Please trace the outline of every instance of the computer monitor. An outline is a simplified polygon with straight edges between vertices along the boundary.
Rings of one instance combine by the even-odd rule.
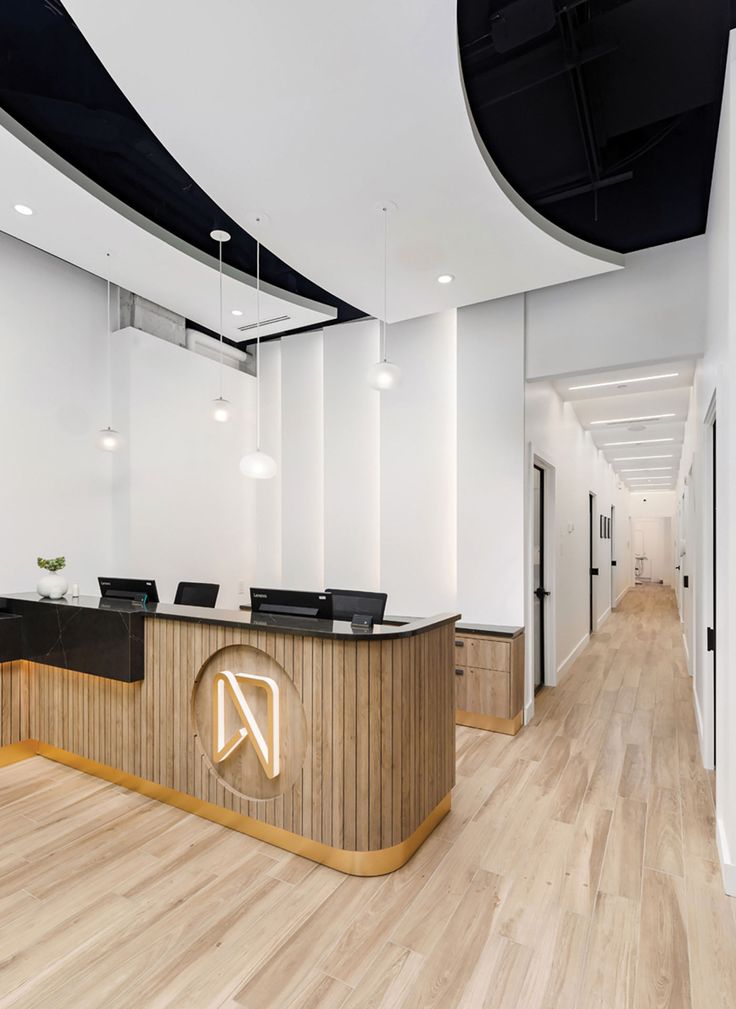
[[[127,599],[142,602],[159,603],[159,598],[155,580],[124,578],[98,577],[98,582],[101,596],[107,598]]]
[[[178,605],[184,605],[211,608],[215,607],[219,590],[219,584],[211,583],[185,582],[179,582],[175,596],[174,603]]]
[[[312,592],[251,587],[250,591],[251,609],[254,613],[258,613],[319,619],[332,620],[332,597],[324,592]]]
[[[327,588],[326,592],[333,597],[333,620],[352,621],[354,615],[359,614],[367,615],[373,618],[374,623],[381,623],[384,618],[387,597],[386,593],[371,592],[354,590],[334,589]]]

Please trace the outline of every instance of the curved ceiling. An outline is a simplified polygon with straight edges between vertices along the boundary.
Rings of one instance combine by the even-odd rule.
[[[228,217],[182,168],[149,129],[105,69],[59,0],[28,0],[22,3],[0,5],[0,118],[7,129],[49,163],[100,200],[195,259],[212,265],[217,249],[209,234],[215,227],[230,232],[231,240],[223,249],[224,264],[248,286],[255,275],[256,241]],[[270,306],[267,317],[284,316],[283,322],[269,326],[266,334],[331,320],[345,321],[363,314],[311,283],[264,247],[261,251],[261,280],[294,306],[318,308],[317,315]],[[66,204],[51,205],[51,190],[61,185],[78,211],[81,197],[49,172],[47,166],[34,164],[4,138],[5,154],[13,152],[11,163],[4,162],[4,182],[16,184],[17,175],[10,176],[21,160],[31,167],[36,205],[45,211],[44,226],[20,228],[19,237],[28,234],[52,239],[47,249],[80,265],[95,262],[86,249],[75,255],[75,228]],[[138,294],[158,287],[176,298],[161,303],[183,315],[187,305],[197,305],[196,291],[182,286],[181,292],[154,273],[153,263],[146,260],[146,239],[118,222],[126,236],[125,251],[136,250],[144,286],[132,287]],[[190,317],[200,326],[212,315],[207,308]],[[114,239],[99,230],[97,244],[103,247]],[[54,233],[50,221],[69,229],[67,234]],[[98,229],[103,219],[98,210],[92,217]],[[92,221],[80,224],[90,238]],[[13,234],[17,220],[10,216],[8,230]],[[42,179],[49,179],[49,192],[44,191]],[[187,266],[187,283],[195,271]],[[246,291],[243,321],[249,303]],[[234,325],[235,339],[242,337]]]
[[[3,197],[0,203],[0,230],[64,260],[109,280],[189,319],[214,333],[219,331],[218,257],[204,254],[154,225],[87,180],[0,110],[0,157]],[[269,285],[261,285],[261,319],[284,318],[290,321],[261,328],[264,336],[272,335],[290,326],[312,326],[333,320],[335,311],[331,306],[312,302]],[[241,343],[240,326],[251,324],[256,320],[256,294],[251,276],[227,266],[223,271],[223,333],[230,343]],[[32,215],[22,215],[13,210],[16,203],[33,209]],[[243,314],[237,318],[231,314],[234,308]]]
[[[584,239],[625,253],[702,234],[705,228],[727,50],[732,0],[517,0],[458,0],[458,31],[464,80],[475,123],[494,160],[516,191],[551,222]]]
[[[382,221],[375,205],[388,198],[400,207],[390,220],[390,322],[599,273],[623,265],[619,256],[570,237],[533,214],[490,170],[469,118],[459,70],[455,0],[382,0],[359,8],[342,0],[248,4],[203,4],[197,0],[129,0],[124,4],[102,5],[92,0],[68,0],[66,7],[118,86],[169,152],[226,213],[254,234],[253,212],[266,212],[271,220],[259,235],[273,253],[343,300],[375,315],[382,315]],[[435,278],[443,272],[455,275],[454,283],[440,286]]]

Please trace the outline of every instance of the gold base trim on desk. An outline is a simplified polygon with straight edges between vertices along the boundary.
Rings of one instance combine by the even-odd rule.
[[[512,735],[517,734],[523,725],[523,712],[519,711],[514,718],[505,718],[487,715],[456,709],[456,724]]]
[[[29,740],[0,749],[0,766],[38,755],[111,782],[268,843],[347,874],[359,876],[376,876],[393,872],[407,862],[451,809],[451,792],[446,795],[407,839],[393,846],[373,851],[351,851],[330,846],[265,823],[175,790],[42,742]],[[7,761],[3,759],[6,752],[11,750],[20,754]]]
[[[8,766],[35,756],[38,754],[38,742],[35,740],[25,740],[14,744],[10,744],[0,747],[0,767]]]

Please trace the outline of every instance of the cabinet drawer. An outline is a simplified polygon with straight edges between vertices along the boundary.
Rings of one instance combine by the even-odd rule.
[[[455,640],[455,653],[454,662],[458,665],[510,673],[510,644],[506,642],[487,639],[481,636],[457,636]]]
[[[455,674],[456,708],[462,711],[508,719],[512,714],[510,710],[510,674],[502,671],[457,665]]]

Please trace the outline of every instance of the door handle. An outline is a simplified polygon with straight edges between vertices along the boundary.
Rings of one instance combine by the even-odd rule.
[[[683,579],[683,587],[687,589],[688,587],[689,589],[689,576],[684,574]]]
[[[616,567],[617,565],[617,561],[612,559],[611,564],[612,567]]]
[[[676,568],[677,571],[681,570],[681,566],[679,565],[677,565]]]
[[[542,587],[538,587],[534,592],[534,596],[541,601],[547,596],[551,595],[551,592],[546,590]]]
[[[458,676],[463,676],[465,671],[461,668],[455,668],[455,675]]]
[[[591,576],[598,576],[599,574],[599,567],[595,567],[590,569],[590,572]]]
[[[707,633],[706,631],[707,639],[706,646],[708,652],[715,652],[715,629],[707,626]]]

